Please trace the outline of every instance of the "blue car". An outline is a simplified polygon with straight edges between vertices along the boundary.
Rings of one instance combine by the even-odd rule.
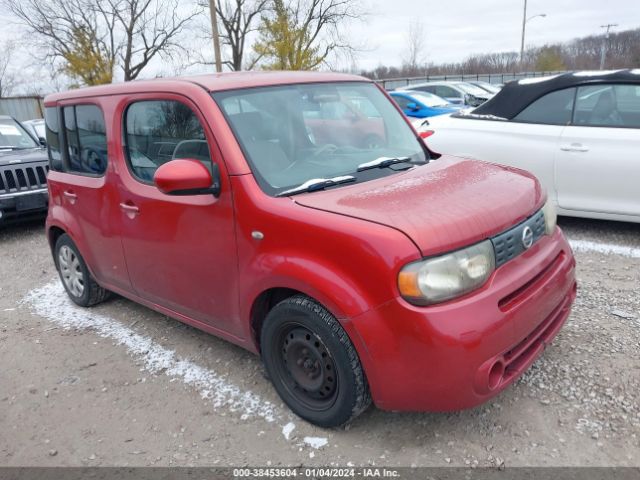
[[[423,118],[435,116],[454,112],[460,110],[464,106],[450,104],[444,99],[436,95],[427,92],[411,91],[394,91],[389,93],[406,115],[410,117]]]

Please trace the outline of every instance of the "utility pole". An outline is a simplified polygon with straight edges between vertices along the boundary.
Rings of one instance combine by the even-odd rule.
[[[601,28],[606,28],[606,33],[602,46],[601,51],[600,66],[600,70],[604,70],[606,51],[609,42],[610,34],[610,28],[619,26],[616,24],[607,24],[605,25],[601,25]]]
[[[520,52],[520,64],[522,68],[524,61],[525,35],[527,22],[535,18],[542,17],[546,17],[545,13],[534,15],[528,18],[527,17],[527,0],[524,0],[523,18],[522,27],[521,45]]]
[[[214,50],[216,71],[221,72],[222,70],[220,48],[219,33],[218,34],[217,16],[216,11],[215,0],[209,0],[210,13],[212,29],[212,35]]]
[[[524,59],[525,32],[527,17],[527,0],[524,0],[523,20],[522,25],[521,45],[520,54],[520,62],[521,66],[522,66]]]

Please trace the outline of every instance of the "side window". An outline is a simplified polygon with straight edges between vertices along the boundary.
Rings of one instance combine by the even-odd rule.
[[[129,164],[132,172],[135,177],[144,182],[151,182],[155,172],[159,166],[174,159],[186,158],[199,160],[211,170],[211,158],[203,128],[194,112],[188,106],[176,101],[140,101],[130,105],[127,109],[125,119],[126,151]]]
[[[577,95],[575,111],[573,121],[574,125],[591,126],[628,127],[640,128],[640,86],[616,84],[617,85],[598,85],[579,87]]]
[[[435,93],[436,91],[436,87],[434,86],[422,86],[424,87],[415,88],[415,90],[422,91],[430,93]]]
[[[575,92],[575,88],[569,88],[552,92],[545,95],[533,102],[512,119],[513,121],[520,122],[554,125],[567,125],[571,121]]]
[[[396,95],[392,96],[392,97],[400,107],[400,108],[404,110],[408,108],[408,104],[412,102],[411,101],[405,97],[401,96],[394,96]]]
[[[50,165],[51,170],[62,171],[62,160],[60,148],[59,128],[58,111],[57,107],[47,107],[45,111],[46,138]]]
[[[107,161],[107,143],[104,117],[100,108],[94,105],[78,105],[63,107],[64,124],[69,160],[68,171],[78,173],[96,175],[102,175],[106,171]]]
[[[435,94],[441,97],[446,98],[457,98],[462,96],[463,95],[459,92],[447,86],[437,86],[436,89]]]

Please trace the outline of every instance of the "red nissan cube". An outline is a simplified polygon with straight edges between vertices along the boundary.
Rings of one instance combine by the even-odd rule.
[[[373,82],[357,76],[323,73],[270,72],[225,74],[133,82],[81,89],[48,96],[45,100],[50,165],[47,234],[62,283],[73,302],[88,307],[106,299],[111,291],[260,354],[277,393],[298,416],[324,427],[343,425],[373,403],[386,410],[447,411],[474,407],[501,392],[529,367],[564,324],[576,293],[573,256],[538,180],[524,171],[455,157],[434,158],[393,101]]]

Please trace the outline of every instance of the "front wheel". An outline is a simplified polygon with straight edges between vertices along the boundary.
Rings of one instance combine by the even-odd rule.
[[[110,292],[100,286],[91,275],[85,262],[79,252],[75,244],[67,234],[63,234],[57,239],[54,250],[54,260],[62,282],[65,289],[68,295],[74,303],[84,307],[92,306],[105,300],[109,295]]]
[[[263,361],[277,392],[294,413],[312,423],[322,427],[334,427],[346,423],[364,411],[372,403],[365,375],[357,354],[346,333],[334,316],[318,303],[301,294],[284,300],[274,307],[267,316],[261,335],[261,345]]]

